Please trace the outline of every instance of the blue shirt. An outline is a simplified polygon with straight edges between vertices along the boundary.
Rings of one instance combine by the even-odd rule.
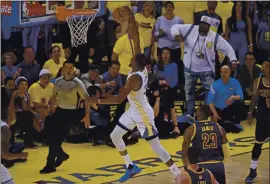
[[[112,87],[113,86],[106,87],[106,92],[110,90],[113,90],[113,94],[116,95],[118,94],[120,89],[123,85],[121,76],[120,75],[119,73],[115,78],[114,76],[114,78],[110,75],[108,71],[102,74],[103,80],[103,82],[107,82],[114,81],[116,82],[116,86]]]
[[[230,78],[227,84],[224,84],[222,80],[220,79],[214,82],[212,85],[208,94],[207,104],[209,104],[213,103],[216,108],[223,109],[229,106],[226,105],[226,100],[230,97],[234,95],[239,95],[242,101],[244,99],[243,92],[240,84],[237,79],[231,78]]]
[[[158,69],[157,63],[155,66],[154,64],[154,71],[156,75],[156,79],[162,79],[166,80],[166,81],[169,85],[171,88],[175,87],[178,81],[178,68],[176,64],[174,63],[170,63],[166,65],[164,65],[164,69],[163,71],[159,70]]]

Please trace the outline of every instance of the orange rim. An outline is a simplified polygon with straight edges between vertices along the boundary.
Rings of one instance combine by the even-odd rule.
[[[97,12],[96,10],[90,9],[66,9],[66,7],[64,6],[58,6],[60,7],[56,7],[56,16],[57,20],[61,21],[65,21],[66,19],[67,18],[73,15],[89,15],[96,14]]]

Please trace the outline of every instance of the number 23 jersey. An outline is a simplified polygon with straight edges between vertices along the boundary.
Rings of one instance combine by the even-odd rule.
[[[146,68],[144,70],[135,72],[129,72],[129,74],[127,78],[127,80],[133,75],[139,75],[141,78],[141,83],[142,81],[141,87],[138,91],[132,90],[128,97],[127,96],[130,106],[127,112],[132,119],[137,122],[154,122],[154,113],[152,108],[148,102],[146,95],[146,91],[148,83],[148,72]]]
[[[216,161],[221,161],[225,158],[224,157],[222,149],[222,135],[221,130],[218,124],[214,122],[197,122],[193,124],[194,128],[194,136],[192,140],[192,145],[200,149],[201,151],[199,159],[199,162]]]

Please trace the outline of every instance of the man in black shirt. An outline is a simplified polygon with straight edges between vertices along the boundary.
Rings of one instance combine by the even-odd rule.
[[[211,25],[210,29],[215,32],[221,35],[223,33],[223,29],[222,18],[216,13],[215,12],[216,7],[218,2],[214,1],[208,1],[207,3],[208,9],[197,13],[195,17],[194,23],[195,25],[199,25],[202,16],[206,16],[211,17]]]
[[[6,118],[7,120],[8,112],[8,108],[10,101],[12,92],[14,91],[15,87],[15,80],[13,79],[14,78],[9,76],[5,78],[4,82],[4,86],[1,87],[1,119],[5,120]]]

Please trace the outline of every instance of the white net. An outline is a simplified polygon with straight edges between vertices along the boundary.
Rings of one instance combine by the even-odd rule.
[[[71,16],[67,17],[67,22],[69,26],[70,30],[71,38],[71,42],[73,47],[77,47],[80,45],[87,43],[87,35],[88,29],[90,25],[95,18],[96,14],[91,14],[87,15],[81,15]]]

